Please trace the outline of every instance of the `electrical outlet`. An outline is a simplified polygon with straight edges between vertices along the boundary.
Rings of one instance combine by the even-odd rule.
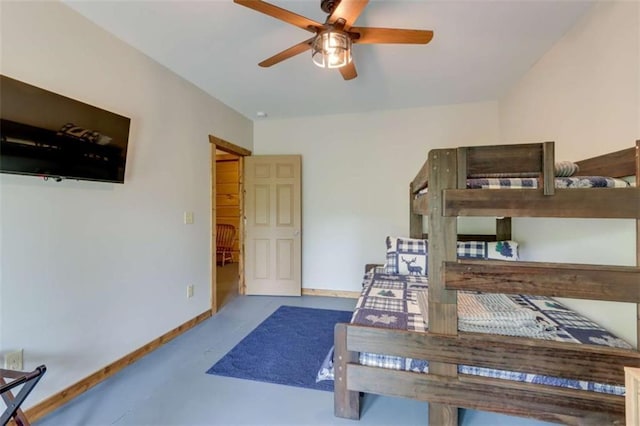
[[[187,288],[187,298],[189,298],[193,297],[194,291],[194,286],[192,285],[188,285]]]
[[[4,364],[5,369],[10,370],[14,370],[21,371],[23,368],[23,351],[21,348],[20,350],[8,353],[5,356]]]

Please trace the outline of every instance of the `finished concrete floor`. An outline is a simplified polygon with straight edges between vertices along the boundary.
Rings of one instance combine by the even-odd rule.
[[[287,297],[238,296],[228,301],[217,315],[205,321],[98,385],[61,408],[35,423],[36,426],[107,425],[153,426],[186,425],[348,425],[352,426],[379,425],[427,425],[427,404],[407,399],[368,395],[363,398],[361,421],[355,421],[336,418],[333,414],[333,394],[328,392],[211,375],[204,373],[254,328],[281,305],[305,306],[331,309],[352,310],[356,300],[308,296]],[[539,426],[549,424],[533,420],[463,409],[460,424],[464,426]]]

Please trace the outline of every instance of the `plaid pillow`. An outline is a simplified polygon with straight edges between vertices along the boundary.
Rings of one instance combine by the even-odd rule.
[[[486,252],[486,243],[481,241],[467,241],[463,242],[459,241],[457,243],[457,254],[458,258],[477,258],[484,259]]]
[[[493,242],[470,241],[466,242],[457,242],[457,254],[459,258],[475,258],[501,260],[509,260],[513,261],[518,260],[518,243],[514,241],[501,241]]]
[[[416,239],[387,236],[386,241],[387,252],[384,272],[388,274],[409,275],[428,275],[428,241],[423,239]],[[468,258],[510,260],[518,260],[518,243],[514,241],[487,242],[479,241],[457,241],[457,258]]]
[[[386,237],[387,257],[387,261],[385,267],[385,272],[389,274],[412,275],[427,275],[427,240],[396,237]]]

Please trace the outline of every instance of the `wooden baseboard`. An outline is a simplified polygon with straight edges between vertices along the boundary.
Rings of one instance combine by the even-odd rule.
[[[361,293],[356,291],[346,291],[332,290],[316,289],[302,288],[302,295],[315,296],[334,297],[347,298],[351,298],[358,299]]]
[[[34,422],[58,408],[116,373],[166,343],[213,315],[211,310],[207,310],[194,318],[182,324],[125,356],[121,358],[70,386],[46,399],[25,411],[25,415],[30,422]]]

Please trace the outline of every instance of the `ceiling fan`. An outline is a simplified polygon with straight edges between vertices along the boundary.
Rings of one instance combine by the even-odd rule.
[[[427,44],[433,37],[433,31],[427,30],[363,27],[352,26],[368,4],[369,0],[321,0],[321,9],[329,15],[323,24],[261,0],[234,0],[234,2],[311,32],[314,36],[291,47],[259,63],[260,67],[269,67],[311,49],[314,63],[325,68],[338,68],[344,79],[350,80],[358,76],[351,53],[352,44]]]

